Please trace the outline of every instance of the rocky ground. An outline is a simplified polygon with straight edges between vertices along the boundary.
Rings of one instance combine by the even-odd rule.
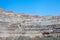
[[[60,40],[60,37],[45,37],[41,38],[37,37],[35,38],[31,38],[27,36],[28,37],[24,36],[21,36],[17,37],[6,37],[0,38],[0,40]]]

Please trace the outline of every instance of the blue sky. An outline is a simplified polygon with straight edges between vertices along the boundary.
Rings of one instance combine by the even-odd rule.
[[[0,0],[0,8],[3,8],[5,10],[14,11],[16,13],[22,13],[27,14],[40,15],[60,15],[60,0]]]

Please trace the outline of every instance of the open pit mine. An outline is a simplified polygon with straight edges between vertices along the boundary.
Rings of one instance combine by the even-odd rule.
[[[33,38],[37,37],[40,36],[38,37],[50,36],[54,36],[55,37],[56,36],[60,36],[60,15],[54,16],[45,16],[31,15],[26,14],[18,13],[20,14],[16,13],[15,13],[11,11],[6,11],[2,9],[0,9],[0,36],[2,40],[5,40],[5,37],[13,37],[13,39],[16,35],[17,37],[20,36],[27,36]],[[3,38],[2,39],[2,37],[3,37]]]

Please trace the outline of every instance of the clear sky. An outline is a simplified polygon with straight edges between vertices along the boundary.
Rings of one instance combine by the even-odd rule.
[[[3,8],[5,10],[13,11],[17,13],[23,13],[28,14],[41,15],[60,15],[60,0],[0,0],[0,8]]]

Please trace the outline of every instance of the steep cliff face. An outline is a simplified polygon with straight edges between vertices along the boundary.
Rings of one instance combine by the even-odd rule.
[[[60,29],[59,28],[60,28],[60,16],[37,16],[38,15],[16,14],[12,12],[8,12],[1,9],[0,9],[0,28],[2,28],[2,29],[0,29],[0,30],[2,30],[2,31],[0,31],[0,36],[2,34],[2,36],[6,36],[8,34],[9,37],[9,34],[39,34],[43,32],[50,32],[51,33],[51,32],[55,32],[55,33],[57,32],[60,33],[60,31],[59,31]],[[3,35],[3,34],[6,34],[6,35]],[[3,31],[4,30],[4,31]]]

